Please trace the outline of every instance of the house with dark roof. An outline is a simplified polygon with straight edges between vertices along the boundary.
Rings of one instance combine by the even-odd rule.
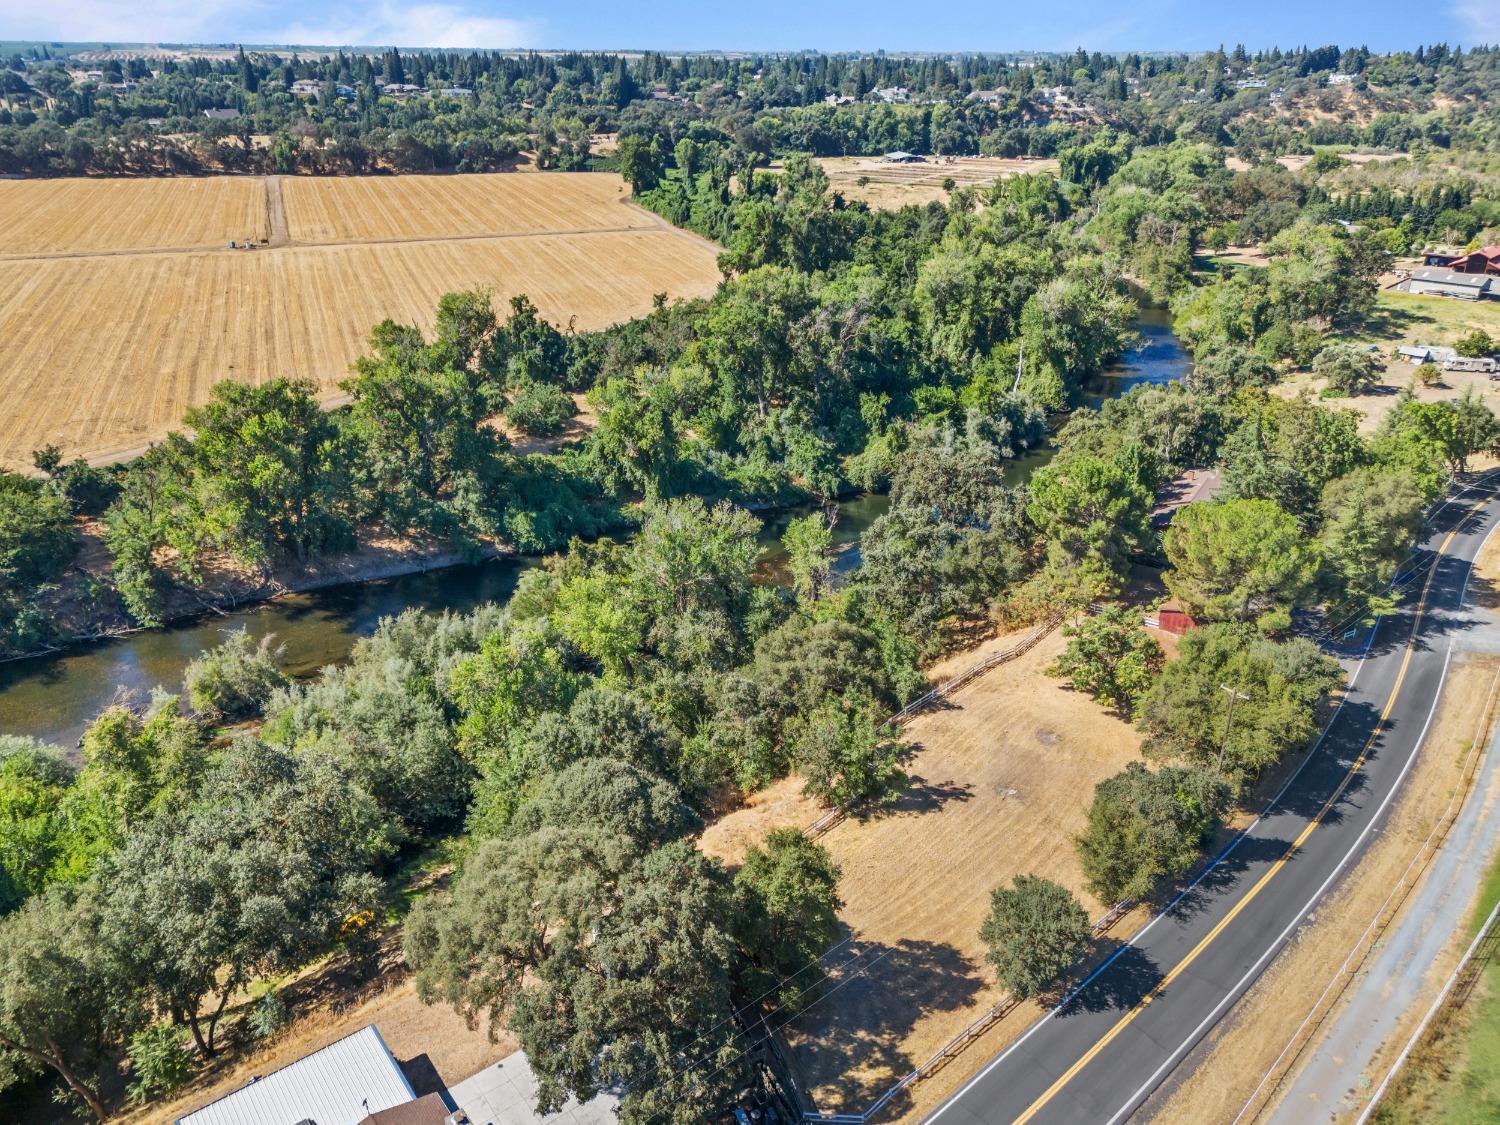
[[[1425,267],[1414,270],[1408,280],[1399,286],[1407,292],[1417,295],[1439,296],[1463,300],[1475,301],[1496,295],[1496,277],[1476,272],[1467,272],[1441,267]]]

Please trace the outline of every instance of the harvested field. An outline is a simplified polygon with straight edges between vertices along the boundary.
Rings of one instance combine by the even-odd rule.
[[[907,764],[913,786],[894,809],[869,819],[845,821],[821,840],[843,869],[840,891],[849,940],[826,957],[831,979],[825,997],[788,1029],[794,1061],[821,1110],[858,1113],[894,1079],[919,1063],[996,1001],[998,993],[977,935],[993,888],[1024,872],[1045,875],[1075,889],[1095,917],[1105,909],[1084,891],[1071,839],[1082,828],[1092,787],[1138,755],[1140,737],[1129,725],[1043,673],[1065,642],[1056,631],[1027,654],[986,674],[905,729],[920,749]],[[702,841],[706,851],[734,861],[750,839],[782,823],[805,827],[812,811],[789,781],[713,826]],[[1016,1033],[1030,1021],[1024,1008],[888,1116],[929,1111],[963,1074],[991,1054],[999,1037]],[[955,658],[932,674],[941,679],[1020,638],[1014,633]]]
[[[257,383],[279,376],[307,377],[332,399],[375,324],[386,317],[430,329],[437,299],[445,292],[478,286],[492,290],[498,306],[523,292],[559,327],[596,328],[649,312],[654,293],[691,297],[711,294],[719,279],[713,244],[676,230],[620,199],[615,176],[498,176],[370,179],[402,207],[428,192],[428,205],[402,217],[399,207],[380,218],[348,210],[365,181],[281,180],[291,237],[305,243],[254,250],[142,251],[0,259],[0,329],[13,344],[0,359],[0,389],[11,408],[0,416],[0,466],[29,467],[31,451],[51,441],[67,454],[101,459],[139,449],[179,424],[185,408],[205,400],[212,385],[225,378]],[[337,239],[308,245],[302,185],[312,183],[328,210],[317,222]],[[254,189],[262,221],[267,211],[262,180],[130,181],[195,193],[206,183]],[[0,190],[16,186],[71,190],[71,181],[0,182]],[[187,237],[180,223],[155,240],[162,244]],[[488,181],[488,211],[477,206],[478,181]],[[128,237],[148,242],[154,228],[142,222]],[[562,225],[558,233],[526,233],[547,222]],[[466,207],[475,213],[466,232],[457,225]],[[94,234],[84,225],[72,237],[86,243]],[[487,231],[509,214],[505,233]]]
[[[950,177],[958,186],[985,185],[1019,174],[1043,171],[1056,173],[1058,166],[1057,160],[984,157],[934,157],[921,163],[891,164],[878,157],[832,157],[819,160],[833,188],[848,199],[862,201],[877,209],[898,209],[902,206],[947,200],[948,193],[941,186]],[[860,185],[860,178],[868,179],[868,183]]]
[[[82,253],[145,249],[226,247],[230,240],[260,240],[268,236],[266,195],[263,179],[242,177],[135,179],[0,180],[0,257],[27,254]]]
[[[360,242],[652,228],[658,225],[652,216],[628,205],[628,190],[619,176],[593,173],[552,173],[542,176],[476,175],[323,178],[287,177],[281,181],[292,243]]]

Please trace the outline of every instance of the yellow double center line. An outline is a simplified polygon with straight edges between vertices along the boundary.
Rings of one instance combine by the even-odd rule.
[[[1085,1066],[1111,1043],[1195,961],[1290,861],[1351,784],[1383,730],[1397,699],[1409,666],[1438,563],[1468,519],[1487,501],[1487,497],[1472,505],[1445,538],[1429,571],[1418,604],[1400,669],[1380,716],[1363,748],[1334,792],[1288,848],[1201,941],[1146,995],[1017,1118],[1014,1125],[1023,1125],[1041,1111]]]

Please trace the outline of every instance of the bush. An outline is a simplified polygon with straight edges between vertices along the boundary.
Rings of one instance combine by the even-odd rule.
[[[1459,339],[1455,344],[1455,348],[1459,355],[1472,358],[1488,356],[1497,350],[1497,343],[1484,329],[1476,329],[1467,335]]]
[[[526,382],[518,390],[507,411],[507,419],[513,427],[525,434],[539,437],[556,435],[561,432],[567,421],[577,412],[573,400],[557,386],[538,382]]]
[[[988,949],[987,959],[993,965],[1001,984],[1020,1000],[1040,995],[1051,989],[1082,954],[1091,936],[1091,921],[1072,893],[1058,883],[1033,875],[1017,875],[1011,888],[999,887],[992,892],[991,909],[978,934]]]
[[[141,1104],[170,1096],[187,1082],[192,1068],[192,1059],[183,1042],[180,1030],[166,1023],[158,1023],[139,1031],[130,1038],[127,1052],[134,1080],[128,1086],[130,1101]]]
[[[290,683],[279,667],[285,648],[274,644],[274,635],[264,636],[257,644],[245,629],[231,634],[227,641],[206,651],[190,663],[184,673],[184,686],[192,706],[199,714],[218,720],[240,720],[259,713],[274,691]]]

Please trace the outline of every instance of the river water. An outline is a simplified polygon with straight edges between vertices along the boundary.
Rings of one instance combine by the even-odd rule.
[[[530,560],[500,560],[281,597],[253,608],[72,648],[60,654],[0,665],[0,733],[32,735],[63,746],[73,746],[89,722],[120,694],[142,700],[157,685],[176,692],[187,662],[242,627],[255,637],[271,634],[286,648],[286,670],[300,676],[344,659],[357,639],[373,632],[379,620],[407,608],[464,613],[486,602],[507,600]],[[1086,383],[1084,401],[1094,406],[1144,383],[1164,383],[1184,375],[1190,363],[1162,310],[1144,310],[1138,327],[1143,343],[1109,370]],[[847,548],[889,505],[884,495],[862,495],[840,503],[833,535],[845,566],[855,557]],[[757,578],[763,581],[785,581],[785,556],[778,541],[797,510],[769,514],[760,537],[762,551]],[[1020,485],[1055,452],[1045,446],[1007,464],[1006,483]]]

